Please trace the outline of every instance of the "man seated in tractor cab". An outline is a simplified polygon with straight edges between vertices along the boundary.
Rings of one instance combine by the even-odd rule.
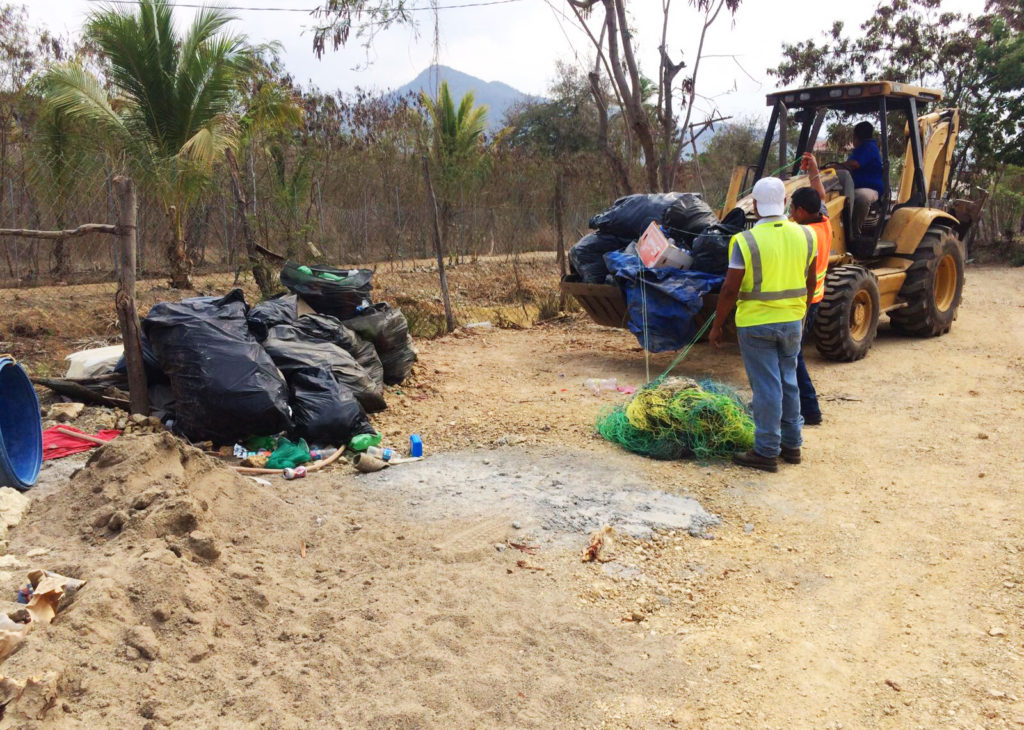
[[[871,204],[877,201],[883,192],[883,167],[881,155],[878,145],[874,138],[874,128],[870,122],[864,121],[857,124],[853,129],[855,146],[846,162],[826,165],[835,169],[848,206],[852,203],[852,236],[861,237],[863,225]]]

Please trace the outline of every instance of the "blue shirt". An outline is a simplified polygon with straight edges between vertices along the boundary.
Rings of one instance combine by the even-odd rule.
[[[877,142],[873,138],[863,142],[851,152],[848,161],[856,161],[859,165],[858,169],[851,172],[855,188],[868,188],[876,190],[881,197],[883,193],[883,169],[881,156]]]

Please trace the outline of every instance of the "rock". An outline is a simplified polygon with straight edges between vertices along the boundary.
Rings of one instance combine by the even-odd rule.
[[[134,424],[139,426],[143,426],[147,425],[149,416],[139,413],[133,413],[130,417],[130,421]]]
[[[33,548],[26,552],[26,558],[36,558],[44,556],[49,554],[50,550],[47,548]]]
[[[503,543],[495,543],[494,546],[495,550],[499,552],[503,552],[507,547],[507,545]]]
[[[7,528],[15,526],[20,522],[23,515],[27,509],[30,501],[28,497],[22,493],[10,487],[0,487],[0,519]]]
[[[195,555],[205,560],[214,561],[220,557],[221,552],[213,537],[206,533],[197,530],[189,533],[189,546]]]
[[[112,514],[107,524],[108,529],[114,532],[120,532],[129,519],[129,516],[127,512],[123,510],[118,510]]]
[[[989,439],[989,435],[984,432],[980,432],[977,434],[977,438],[981,440],[987,440]]]
[[[522,524],[517,521],[513,521],[511,524],[512,528],[517,530],[521,529],[521,525]]]
[[[51,405],[47,413],[47,418],[63,423],[75,420],[81,415],[85,407],[83,403],[56,403]]]
[[[1006,635],[1006,630],[1002,628],[998,627],[993,627],[988,630],[988,635],[994,637],[1001,637]]]
[[[9,554],[0,556],[0,568],[18,569],[24,567],[24,562],[16,556]]]
[[[744,526],[744,532],[748,534],[752,533],[754,530],[754,525],[751,523],[746,523]]]
[[[152,661],[158,658],[160,651],[159,644],[154,632],[150,627],[143,625],[138,625],[129,629],[126,635],[125,641],[127,645],[137,650],[143,659]]]

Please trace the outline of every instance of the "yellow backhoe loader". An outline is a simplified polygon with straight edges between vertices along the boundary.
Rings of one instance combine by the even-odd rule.
[[[779,151],[780,160],[793,161],[780,172],[789,193],[810,183],[800,171],[800,156],[812,146],[827,112],[876,118],[883,163],[883,194],[872,205],[857,237],[849,235],[852,205],[837,188],[834,170],[821,173],[827,190],[826,203],[834,234],[824,299],[818,311],[815,327],[816,346],[824,357],[848,362],[863,357],[874,342],[881,313],[887,314],[892,328],[912,336],[933,336],[947,333],[956,317],[964,281],[965,250],[962,241],[977,215],[977,205],[965,200],[950,200],[947,196],[949,169],[958,131],[959,117],[957,109],[940,109],[919,116],[919,105],[939,103],[943,92],[889,81],[869,81],[787,90],[767,95],[771,116],[757,165],[735,168],[722,214],[737,206],[748,212],[748,226],[754,223],[752,198],[737,195],[765,175],[772,149],[778,142],[780,120],[793,121],[800,127],[793,155],[784,146]],[[625,303],[617,286],[564,283],[564,287],[599,324],[625,326]],[[898,190],[890,190],[889,125],[895,118],[903,123],[907,142]],[[714,296],[706,296],[703,316],[711,316]]]

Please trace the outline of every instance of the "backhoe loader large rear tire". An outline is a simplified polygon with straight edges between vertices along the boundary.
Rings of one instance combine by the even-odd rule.
[[[891,312],[889,316],[892,327],[903,334],[922,337],[937,336],[948,332],[954,320],[961,299],[964,280],[964,254],[961,242],[945,229],[931,228],[925,235],[915,252],[899,295],[906,302],[906,306]]]
[[[831,269],[826,278],[825,295],[817,311],[814,330],[817,349],[827,359],[839,361],[854,361],[864,357],[874,341],[877,331],[880,309],[879,290],[876,276],[866,268],[854,265],[844,265]]]

